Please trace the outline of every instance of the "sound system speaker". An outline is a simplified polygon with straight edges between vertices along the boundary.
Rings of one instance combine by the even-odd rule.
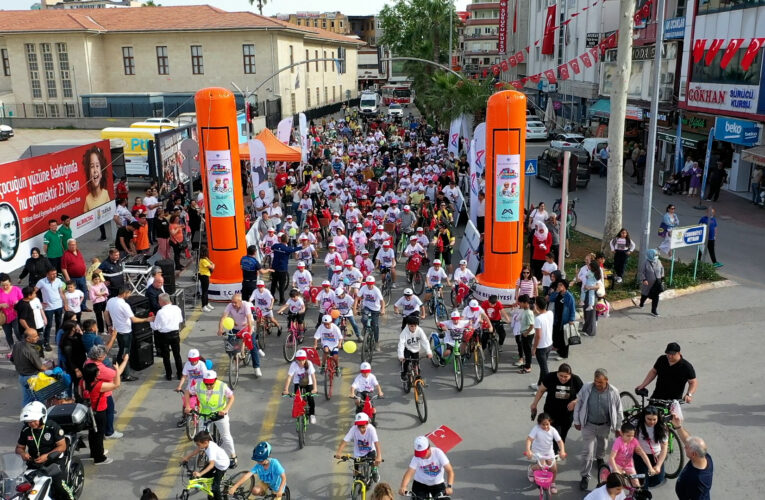
[[[156,266],[161,267],[164,280],[164,288],[165,292],[171,295],[175,294],[176,289],[175,278],[175,268],[174,261],[169,259],[164,259],[156,261]]]
[[[139,295],[130,295],[126,301],[131,308],[135,317],[144,318],[148,317],[150,309],[148,300],[145,296]],[[133,324],[134,331],[136,327],[143,324]]]
[[[129,363],[132,370],[136,371],[140,371],[153,365],[154,361],[154,345],[153,332],[148,323],[133,324],[132,346],[131,346]]]

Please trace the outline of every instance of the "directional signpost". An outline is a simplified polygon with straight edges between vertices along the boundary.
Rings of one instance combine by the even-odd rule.
[[[691,246],[697,247],[705,244],[707,238],[708,228],[704,223],[698,225],[673,228],[671,232],[670,248],[672,249],[672,257],[669,284],[672,285],[676,249]],[[697,269],[699,258],[699,251],[696,250],[694,270],[694,280],[696,280]]]
[[[531,201],[531,183],[527,181],[529,177],[533,177],[537,175],[537,164],[538,160],[534,159],[526,159],[524,166],[524,170],[526,178],[527,193],[526,194],[527,208],[526,206],[527,211],[529,210]]]

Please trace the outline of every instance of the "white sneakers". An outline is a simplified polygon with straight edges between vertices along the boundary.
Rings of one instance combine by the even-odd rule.
[[[201,308],[202,311],[205,312],[210,312],[214,310],[214,307],[210,304],[208,304],[208,305]]]
[[[105,436],[105,439],[117,439],[122,438],[124,434],[120,432],[116,431],[112,434],[113,435]]]
[[[260,368],[258,367],[257,366],[254,370],[255,376],[258,378],[262,377],[262,373]]]
[[[266,357],[266,353],[261,349],[258,349],[258,353],[260,357]]]
[[[315,415],[310,415],[309,419],[311,424],[316,424],[316,419]]]

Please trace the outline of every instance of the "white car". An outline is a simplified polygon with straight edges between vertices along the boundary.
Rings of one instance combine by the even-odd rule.
[[[14,132],[13,128],[7,125],[0,124],[0,140],[4,140],[6,139],[14,136]]]
[[[538,121],[527,121],[526,130],[526,140],[546,140],[548,137],[548,132],[546,128],[542,122]]]
[[[577,144],[581,144],[584,140],[584,136],[580,134],[565,132],[567,133],[558,133],[553,135],[552,139],[554,140]]]
[[[163,125],[177,125],[174,121],[168,118],[155,117],[151,117],[144,120],[143,119],[143,123],[149,123]]]
[[[391,103],[388,107],[388,116],[392,118],[395,117],[403,117],[404,113],[403,109],[400,104],[396,103]]]

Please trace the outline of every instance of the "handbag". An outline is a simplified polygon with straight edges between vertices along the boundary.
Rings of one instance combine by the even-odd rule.
[[[577,328],[576,323],[567,323],[564,328],[564,337],[565,335],[567,345],[581,345],[581,338]]]
[[[7,322],[7,317],[4,311],[2,310],[0,310],[0,326],[5,325]]]
[[[662,293],[665,289],[663,282],[663,280],[659,278],[655,280],[653,285],[652,286],[651,290],[652,294],[656,294],[657,295]]]

